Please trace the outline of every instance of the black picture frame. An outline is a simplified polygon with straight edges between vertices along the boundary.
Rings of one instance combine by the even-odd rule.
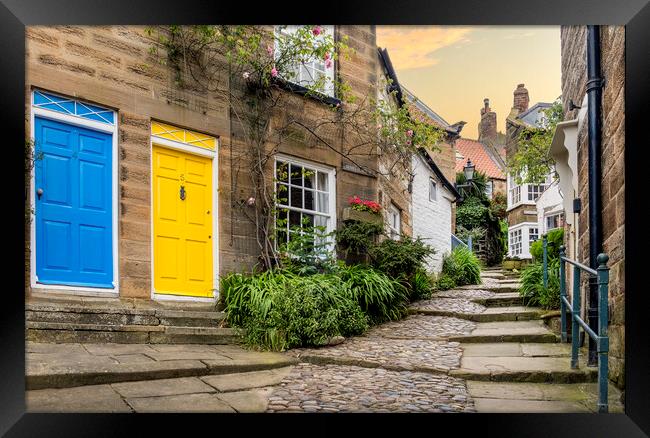
[[[137,426],[145,426],[147,435],[168,434],[180,425],[185,435],[197,433],[219,434],[248,433],[253,426],[264,432],[311,434],[315,432],[336,433],[360,427],[363,434],[394,428],[402,433],[463,434],[469,426],[482,436],[552,437],[640,437],[650,435],[650,346],[647,313],[650,292],[645,284],[647,237],[642,200],[647,198],[645,171],[649,146],[646,120],[650,103],[650,5],[647,0],[629,0],[624,3],[605,0],[547,0],[539,2],[470,0],[442,2],[376,0],[315,2],[310,9],[305,9],[305,2],[269,3],[266,9],[252,2],[225,2],[193,0],[176,1],[70,0],[66,1],[28,0],[0,0],[0,107],[3,150],[9,154],[3,170],[3,187],[5,235],[1,242],[4,263],[0,326],[1,365],[0,382],[0,433],[10,436],[135,436]],[[21,164],[25,134],[25,26],[41,24],[91,24],[248,23],[261,24],[323,21],[341,24],[531,25],[598,24],[626,25],[626,145],[625,149],[626,207],[626,371],[625,414],[476,414],[442,415],[296,415],[244,416],[209,415],[25,414],[25,374],[24,249],[24,190],[16,189],[16,181],[23,181]]]

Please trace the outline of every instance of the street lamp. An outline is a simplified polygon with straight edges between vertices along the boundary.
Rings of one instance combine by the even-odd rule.
[[[466,179],[466,183],[464,184],[456,184],[456,189],[460,188],[469,187],[472,185],[471,183],[473,179],[475,167],[473,163],[472,164],[471,159],[468,158],[467,162],[463,169],[464,174]]]

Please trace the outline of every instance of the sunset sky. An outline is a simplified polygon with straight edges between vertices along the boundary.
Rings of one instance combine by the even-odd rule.
[[[484,98],[489,98],[491,109],[497,113],[497,130],[505,132],[505,120],[512,106],[513,93],[518,83],[524,83],[530,94],[530,105],[539,102],[553,102],[561,93],[560,48],[560,26],[377,26],[377,43],[379,47],[387,48],[398,77],[399,82],[451,124],[463,120],[467,122],[462,132],[462,137],[477,139],[477,129]]]

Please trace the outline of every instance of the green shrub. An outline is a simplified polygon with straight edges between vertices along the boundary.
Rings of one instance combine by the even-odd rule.
[[[369,317],[372,324],[392,320],[399,320],[407,314],[407,304],[409,299],[408,290],[400,281],[369,267],[360,265],[347,266],[342,264],[338,267],[337,274],[345,285],[351,297]]]
[[[340,229],[336,231],[336,240],[338,248],[347,255],[352,254],[356,255],[365,254],[369,248],[373,246],[375,238],[383,232],[383,224],[371,223],[367,222],[351,221],[343,225]]]
[[[547,256],[549,261],[559,259],[559,252],[560,248],[563,244],[564,230],[561,228],[551,230],[547,234]],[[543,262],[543,239],[540,238],[531,244],[530,248],[530,252],[535,261]]]
[[[413,278],[413,282],[411,292],[411,301],[418,300],[427,299],[431,298],[432,291],[435,286],[435,283],[431,276],[423,269],[420,268],[416,270]]]
[[[475,284],[480,284],[480,274],[481,270],[479,260],[473,252],[462,246],[457,246],[450,254],[443,257],[442,275],[446,275],[452,280],[456,286]]]
[[[386,239],[381,243],[370,248],[368,253],[372,262],[373,267],[380,271],[385,273],[395,279],[403,279],[406,283],[410,283],[414,274],[418,268],[423,268],[426,258],[436,253],[434,249],[423,242],[420,238],[414,239],[407,236],[402,236],[400,240]]]
[[[558,309],[560,305],[559,261],[559,259],[554,259],[548,263],[548,287],[544,289],[543,282],[543,265],[540,261],[531,264],[522,270],[521,275],[521,283],[520,294],[522,297],[525,305],[542,307],[546,309]]]
[[[247,344],[278,351],[299,346],[316,346],[325,344],[333,336],[349,336],[363,333],[367,328],[369,319],[355,300],[348,284],[335,274],[317,274],[309,276],[300,276],[288,271],[271,270],[255,275],[230,274],[221,281],[221,288],[224,298],[228,321],[231,325],[244,329],[244,339]]]
[[[445,273],[442,273],[439,277],[436,282],[436,288],[439,290],[447,290],[455,288],[457,286],[453,278],[449,275]]]

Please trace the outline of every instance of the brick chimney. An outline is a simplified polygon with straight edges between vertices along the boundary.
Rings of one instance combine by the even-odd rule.
[[[479,133],[479,142],[495,142],[497,137],[497,118],[496,113],[491,110],[489,106],[489,99],[485,97],[484,102],[484,106],[481,110],[481,119],[479,123],[478,129]]]
[[[528,109],[529,101],[529,97],[528,90],[524,86],[524,84],[518,84],[517,88],[514,92],[513,107],[517,109],[521,113]]]

